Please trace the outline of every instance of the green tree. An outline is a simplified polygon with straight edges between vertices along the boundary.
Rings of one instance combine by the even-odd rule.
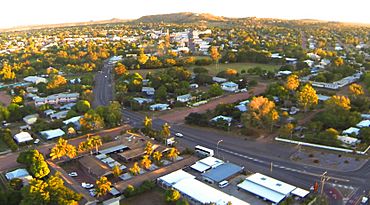
[[[86,131],[89,131],[101,129],[104,127],[104,121],[102,117],[93,110],[91,108],[89,111],[84,114],[84,115],[80,120],[81,128]]]
[[[213,97],[222,95],[224,92],[219,84],[215,83],[214,84],[213,83],[208,91],[209,96]]]
[[[91,107],[90,103],[88,102],[90,101],[84,100],[80,100],[76,103],[75,107],[76,105],[76,108],[77,112],[82,113],[84,113],[88,111]]]
[[[17,159],[17,162],[20,163],[25,164],[33,176],[37,178],[42,178],[48,175],[50,172],[48,165],[44,159],[44,156],[37,150],[33,150],[35,149],[26,151],[20,153]]]
[[[10,115],[10,113],[8,109],[7,108],[0,105],[0,120],[1,122],[5,120],[8,120]]]
[[[155,97],[156,101],[166,101],[168,93],[167,92],[167,88],[163,85],[159,87],[155,92]]]

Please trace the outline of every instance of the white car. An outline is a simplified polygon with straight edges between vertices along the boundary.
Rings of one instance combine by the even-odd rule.
[[[229,182],[225,180],[223,181],[222,181],[217,185],[221,188],[223,188],[229,185]]]
[[[38,144],[40,141],[41,140],[37,139],[34,141],[34,144]]]
[[[68,174],[69,176],[73,177],[77,177],[78,176],[77,172],[72,172]]]
[[[180,138],[184,136],[183,134],[178,132],[178,133],[175,134],[176,137],[180,137]]]
[[[83,188],[90,189],[94,187],[94,185],[92,184],[83,182],[82,184],[81,182],[81,185]]]

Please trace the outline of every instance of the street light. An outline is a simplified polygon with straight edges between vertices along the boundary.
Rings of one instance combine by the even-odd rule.
[[[221,141],[220,139],[217,143],[217,147],[216,145],[217,149],[217,156],[219,156],[219,143],[223,142],[222,138]]]
[[[328,171],[325,171],[321,176],[321,196],[323,193],[325,181],[327,181],[332,177],[326,176],[327,172]]]

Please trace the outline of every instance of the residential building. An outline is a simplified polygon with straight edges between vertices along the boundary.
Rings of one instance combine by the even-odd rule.
[[[229,92],[234,92],[238,91],[238,84],[237,84],[233,82],[225,82],[221,84],[221,89],[222,89]]]
[[[154,105],[150,105],[149,108],[151,111],[161,111],[165,110],[170,109],[169,104],[152,104]]]
[[[184,103],[185,103],[191,100],[192,97],[191,94],[184,94],[186,95],[177,96],[177,101]]]
[[[32,141],[34,140],[31,135],[27,132],[21,132],[13,136],[14,139],[18,144],[21,143]]]
[[[206,172],[201,174],[202,178],[207,182],[214,183],[218,183],[222,181],[227,180],[233,177],[242,172],[244,168],[232,163],[227,163],[229,162],[225,163],[224,163],[214,168],[213,168]]]
[[[155,93],[155,89],[151,87],[142,87],[142,92],[149,96],[156,94]]]
[[[47,83],[48,82],[46,78],[35,76],[28,76],[24,78],[24,81],[29,82],[35,84],[43,83]]]
[[[65,136],[65,132],[62,130],[58,128],[59,129],[49,130],[48,130],[40,132],[40,134],[46,138],[48,140],[63,136],[64,134]]]

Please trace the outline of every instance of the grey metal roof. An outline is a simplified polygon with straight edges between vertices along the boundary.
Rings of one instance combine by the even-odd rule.
[[[242,171],[243,167],[241,167],[235,164],[231,163],[224,163],[212,169],[207,172],[202,174],[202,176],[210,179],[216,182],[220,182],[232,176],[241,171]]]

